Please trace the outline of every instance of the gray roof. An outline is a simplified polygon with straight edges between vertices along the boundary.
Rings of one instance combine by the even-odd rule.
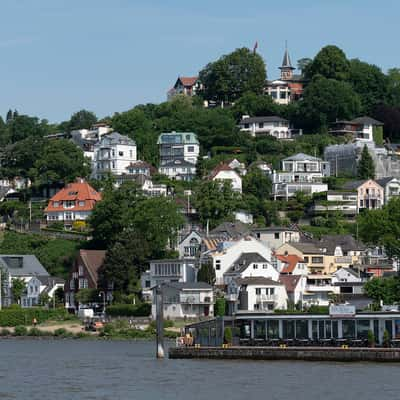
[[[282,63],[282,67],[281,65],[280,69],[288,68],[293,69],[296,69],[292,66],[289,54],[287,49],[286,47]]]
[[[230,274],[241,273],[246,270],[249,265],[253,263],[267,263],[268,261],[262,256],[258,253],[242,253],[240,256],[232,265],[227,271],[226,274]]]
[[[298,232],[299,230],[295,228],[286,227],[276,226],[272,226],[270,227],[264,227],[256,228],[252,228],[252,232],[287,232],[285,231],[294,232]]]
[[[48,272],[34,255],[6,255],[2,254],[0,257],[0,266],[6,270],[12,276],[49,276]]]
[[[343,185],[343,189],[347,189],[352,190],[356,189],[364,183],[367,181],[365,180],[356,180],[347,182]]]
[[[195,133],[191,132],[177,132],[173,131],[171,132],[165,132],[161,133],[159,137],[158,136],[157,144],[199,144],[199,142]]]
[[[236,222],[224,222],[222,223],[212,230],[210,232],[211,235],[220,235],[222,234],[227,236],[230,238],[234,238],[249,234],[250,233],[249,226],[239,221],[234,221]]]
[[[300,251],[305,254],[319,254],[321,251],[321,249],[311,242],[289,242],[289,245]]]
[[[375,182],[377,182],[380,186],[384,187],[390,182],[395,179],[397,179],[398,178],[390,177],[384,177],[386,178],[376,179],[375,178]]]
[[[299,153],[292,156],[283,159],[283,161],[322,161],[321,159],[316,157],[312,156],[302,153]]]
[[[183,159],[176,159],[163,164],[158,168],[160,168],[167,167],[165,168],[174,167],[185,167],[194,168],[197,166],[193,163],[188,162]]]
[[[242,121],[241,119],[240,124],[249,123],[268,122],[288,122],[288,120],[280,117],[278,116],[257,116],[259,117],[254,117],[242,118]]]
[[[240,278],[235,281],[240,285],[257,285],[255,284],[262,285],[279,286],[283,286],[283,284],[281,283],[268,278],[255,276],[253,277]]]
[[[352,120],[350,122],[354,124],[375,125],[380,125],[378,126],[384,125],[383,123],[372,118],[367,116],[361,116],[363,117],[359,117]]]
[[[127,136],[121,135],[120,133],[116,132],[112,132],[102,136],[101,141],[100,141],[102,145],[105,144],[116,145],[114,144],[131,145],[136,145],[135,141]]]
[[[316,246],[322,248],[326,248],[326,254],[333,255],[336,247],[340,246],[343,251],[345,252],[357,250],[361,251],[366,249],[366,246],[360,242],[359,242],[351,235],[323,235],[320,240],[314,242]]]

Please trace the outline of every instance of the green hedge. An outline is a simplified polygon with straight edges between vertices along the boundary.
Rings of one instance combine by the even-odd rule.
[[[41,323],[51,319],[60,320],[64,320],[68,315],[67,311],[63,308],[53,310],[49,310],[41,308],[16,308],[6,308],[0,311],[0,326],[8,326],[13,327],[17,326],[32,325],[33,318],[36,318],[37,323]]]
[[[148,317],[151,313],[151,304],[147,303],[142,303],[138,305],[122,304],[108,306],[106,309],[106,315],[113,317]]]

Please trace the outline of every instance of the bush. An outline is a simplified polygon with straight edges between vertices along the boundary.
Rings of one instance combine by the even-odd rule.
[[[122,304],[108,306],[106,309],[106,313],[108,316],[117,317],[121,316],[128,317],[148,317],[151,312],[151,304],[147,303],[142,303],[138,305]]]
[[[68,313],[64,308],[54,309],[50,310],[42,308],[25,308],[25,309],[18,307],[10,307],[4,309],[0,311],[0,326],[7,326],[27,325],[31,325],[34,318],[36,318],[38,324],[46,321],[50,319],[60,320],[64,320],[68,317]]]
[[[28,336],[41,336],[43,335],[42,331],[35,327],[31,328],[28,332]]]
[[[14,335],[17,336],[26,336],[28,332],[27,328],[26,327],[22,325],[17,325],[19,326],[15,326],[14,331]]]
[[[371,347],[375,346],[375,337],[373,331],[369,330],[367,336],[369,346]]]
[[[67,337],[71,336],[71,333],[69,332],[64,328],[59,328],[54,331],[54,336],[59,337]]]
[[[225,314],[225,312],[226,302],[224,298],[221,297],[216,299],[215,308],[215,315],[218,316],[224,316]]]
[[[1,336],[7,336],[11,335],[11,334],[10,330],[9,330],[5,328],[3,328],[2,330],[1,328],[0,335]]]
[[[225,327],[224,332],[224,342],[231,345],[233,336],[231,327]]]

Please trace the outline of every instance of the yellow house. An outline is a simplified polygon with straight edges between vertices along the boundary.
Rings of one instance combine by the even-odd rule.
[[[303,258],[308,268],[309,274],[317,274],[330,275],[340,268],[345,267],[349,267],[359,263],[362,254],[365,248],[362,244],[358,242],[350,235],[326,235],[319,240],[309,241],[311,242],[285,243],[274,252],[279,255],[288,255],[292,254]]]

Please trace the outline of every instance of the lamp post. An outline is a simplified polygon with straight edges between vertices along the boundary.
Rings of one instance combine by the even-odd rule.
[[[106,295],[104,291],[100,291],[99,293],[99,297],[103,296],[103,315],[105,315],[105,309],[106,299]]]

